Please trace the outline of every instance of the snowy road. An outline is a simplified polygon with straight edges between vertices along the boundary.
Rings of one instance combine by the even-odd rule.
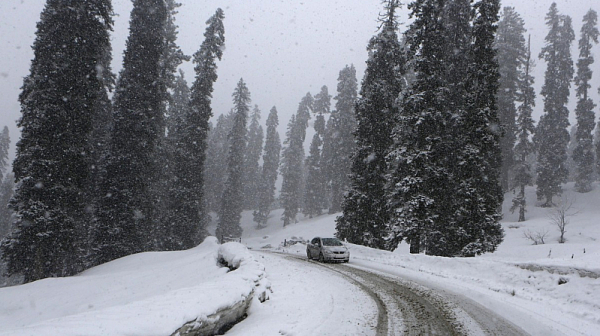
[[[366,285],[380,297],[385,304],[385,313],[388,318],[388,335],[528,335],[524,331],[495,313],[466,297],[446,291],[440,288],[430,288],[418,283],[395,276],[386,275],[359,268],[339,265],[325,265],[333,270],[340,272]]]
[[[467,297],[438,288],[433,288],[398,276],[386,274],[355,265],[335,264],[323,264],[298,256],[265,253],[271,260],[264,260],[267,271],[271,262],[278,259],[278,263],[287,263],[302,270],[301,274],[318,271],[329,273],[331,280],[320,280],[307,287],[307,296],[322,295],[320,287],[327,287],[331,282],[340,284],[340,278],[358,288],[367,295],[361,300],[371,300],[372,304],[366,305],[377,312],[366,312],[364,308],[358,310],[369,315],[377,314],[377,318],[371,318],[373,322],[372,330],[377,335],[522,335],[528,334],[510,322]],[[328,323],[339,324],[345,322],[329,319]],[[296,335],[305,335],[300,332]]]

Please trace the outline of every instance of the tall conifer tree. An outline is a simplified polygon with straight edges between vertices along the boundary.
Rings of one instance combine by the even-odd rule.
[[[535,130],[534,122],[532,118],[533,107],[535,106],[535,92],[533,87],[534,79],[531,73],[532,64],[531,57],[530,40],[529,42],[526,57],[524,63],[525,68],[521,75],[520,84],[520,105],[518,109],[518,116],[516,126],[517,134],[517,142],[514,149],[515,159],[515,164],[513,168],[514,179],[511,188],[518,188],[518,192],[512,201],[511,212],[519,208],[519,222],[525,221],[526,204],[525,187],[532,184],[533,177],[528,158],[535,150],[531,137]]]
[[[538,156],[537,175],[537,200],[544,200],[543,206],[548,207],[553,206],[553,197],[562,193],[561,184],[566,182],[568,175],[568,170],[566,166],[567,156],[567,148],[569,140],[569,133],[567,129],[569,125],[567,104],[569,99],[571,82],[574,73],[571,55],[571,45],[575,37],[573,31],[570,17],[559,14],[556,3],[553,3],[546,17],[546,21],[549,31],[545,39],[546,43],[539,55],[540,59],[544,59],[548,65],[545,74],[545,81],[541,93],[544,97],[544,114],[540,119],[534,139],[537,147]]]
[[[594,164],[593,132],[595,125],[595,115],[593,110],[596,106],[587,93],[591,87],[590,82],[592,78],[592,72],[591,67],[594,62],[594,58],[592,52],[593,45],[598,43],[599,32],[597,26],[598,17],[597,12],[590,9],[583,19],[583,25],[581,29],[581,36],[579,42],[579,59],[577,63],[577,74],[575,80],[578,102],[575,110],[577,121],[575,137],[576,143],[576,147],[573,153],[573,159],[576,164],[575,189],[579,192],[585,193],[592,190],[592,183],[595,179]]]
[[[163,136],[164,118],[163,114],[164,84],[160,79],[160,60],[164,50],[164,29],[167,13],[164,1],[160,0],[141,1],[135,0],[131,14],[130,31],[124,58],[123,69],[120,74],[114,99],[114,123],[106,172],[107,176],[102,188],[102,197],[98,216],[99,222],[94,231],[94,263],[102,263],[137,252],[149,250],[153,244],[149,237],[155,223],[153,189],[160,173],[160,167],[157,162],[158,149]]]
[[[451,128],[450,115],[446,110],[447,103],[445,98],[447,94],[445,71],[447,47],[446,30],[442,20],[444,13],[443,3],[435,0],[419,0],[408,5],[414,20],[407,33],[407,44],[411,61],[414,65],[415,77],[411,86],[403,98],[401,109],[394,132],[394,143],[388,158],[390,169],[387,187],[388,202],[392,212],[390,236],[387,249],[394,249],[403,239],[410,243],[410,253],[418,253],[427,246],[429,236],[434,224],[449,219],[441,215],[451,206],[448,189],[454,184],[445,156],[453,151],[451,138],[447,131]]]
[[[387,161],[391,167],[387,189],[389,205],[393,210],[391,231],[388,248],[392,249],[403,239],[410,243],[411,253],[418,253],[424,249],[428,254],[448,256],[470,256],[493,251],[502,240],[498,209],[503,199],[499,181],[500,163],[499,131],[495,97],[498,85],[498,66],[495,60],[494,37],[499,8],[498,0],[482,0],[473,5],[468,0],[452,1],[423,0],[414,2],[409,6],[415,19],[407,35],[409,53],[415,65],[416,78],[403,98],[402,107],[394,133],[395,140]]]
[[[230,145],[227,163],[227,170],[228,174],[224,189],[219,214],[218,225],[215,233],[219,238],[223,237],[240,238],[243,231],[240,225],[241,214],[243,210],[243,203],[244,199],[243,188],[244,160],[244,152],[246,149],[247,121],[250,108],[250,93],[242,78],[240,79],[233,94],[234,108],[234,116],[233,125],[228,137]]]
[[[398,28],[396,13],[400,6],[400,2],[396,0],[387,0],[385,4],[386,15],[382,18],[381,31],[371,39],[367,48],[371,56],[367,62],[367,67],[361,89],[361,96],[356,105],[357,128],[354,134],[357,142],[357,148],[353,155],[350,179],[351,185],[343,204],[343,214],[337,220],[336,229],[338,237],[346,239],[350,242],[381,249],[386,247],[384,237],[388,234],[389,212],[385,195],[385,189],[387,166],[385,159],[392,144],[392,130],[398,111],[397,99],[404,86],[403,78],[405,63],[404,53],[396,32]]]
[[[526,51],[524,33],[525,33],[524,22],[520,15],[515,11],[514,7],[504,7],[501,20],[498,25],[498,29],[495,44],[498,51],[498,58],[500,77],[499,88],[497,96],[498,106],[498,114],[503,133],[501,140],[502,159],[501,182],[504,191],[508,190],[510,186],[509,179],[509,173],[514,162],[513,148],[516,140],[516,127],[515,123],[517,114],[517,109],[516,105],[518,100],[520,75]]]
[[[352,165],[352,155],[356,147],[354,133],[356,126],[355,108],[358,86],[356,76],[356,68],[351,64],[340,71],[338,79],[336,102],[335,109],[331,114],[329,126],[331,126],[327,131],[326,138],[329,142],[329,148],[325,152],[327,155],[325,159],[326,169],[328,173],[328,181],[331,191],[331,198],[329,210],[330,214],[342,211],[341,206],[344,194],[350,188],[350,180],[348,176]]]
[[[325,115],[330,113],[330,104],[331,96],[329,95],[327,86],[323,86],[318,94],[315,95],[313,110],[315,117],[314,127],[315,131],[309,150],[309,155],[306,159],[305,166],[307,171],[304,201],[303,213],[307,216],[311,217],[320,215],[327,206],[326,191],[326,181],[323,167],[322,152],[326,123],[325,120]]]
[[[247,147],[244,153],[244,175],[243,179],[244,193],[244,208],[250,210],[255,210],[257,206],[257,199],[260,171],[260,165],[259,163],[263,145],[264,137],[264,132],[260,122],[261,113],[259,108],[256,105],[252,111],[248,130]]]
[[[459,161],[454,174],[459,181],[453,207],[453,220],[457,227],[448,227],[448,243],[439,254],[453,256],[473,256],[488,252],[494,252],[503,239],[504,235],[500,222],[503,193],[500,182],[501,164],[501,157],[499,121],[496,100],[499,76],[494,39],[500,6],[500,0],[480,0],[473,5],[475,15],[472,28],[472,42],[466,55],[469,61],[468,75],[466,79],[465,92],[466,99],[464,115],[459,120],[457,140],[459,145],[458,157]]]
[[[233,110],[228,113],[220,115],[217,119],[216,125],[212,127],[209,133],[207,147],[206,162],[204,171],[205,191],[205,197],[208,211],[218,212],[220,208],[222,193],[227,175],[227,171],[222,168],[227,166],[227,160],[229,148],[229,144],[228,135],[232,127],[234,117]]]
[[[198,51],[194,54],[193,59],[195,66],[195,79],[191,89],[189,106],[181,117],[183,125],[178,129],[174,130],[173,139],[174,146],[173,153],[173,172],[175,176],[175,181],[169,189],[170,212],[172,216],[170,222],[169,235],[174,244],[173,249],[185,249],[190,248],[202,241],[207,234],[205,228],[208,221],[208,212],[204,195],[204,174],[209,120],[212,115],[211,101],[214,83],[217,79],[217,68],[216,61],[221,59],[224,45],[224,28],[223,24],[224,14],[221,9],[217,9],[214,15],[208,19],[203,41]]]
[[[17,154],[13,169],[18,186],[11,205],[17,214],[17,228],[2,244],[2,257],[7,263],[9,275],[22,274],[26,282],[53,276],[68,276],[82,269],[86,245],[87,223],[84,219],[88,202],[88,188],[94,164],[95,142],[90,140],[95,124],[109,104],[108,92],[112,86],[113,76],[110,70],[111,53],[109,32],[112,28],[112,6],[109,0],[82,1],[70,0],[48,0],[37,25],[36,39],[33,46],[34,57],[29,74],[25,79],[20,97],[22,116],[18,123],[22,131],[21,138],[17,144]]]
[[[304,149],[303,145],[305,140],[308,123],[313,106],[314,99],[309,92],[302,99],[300,103],[296,114],[292,116],[288,125],[281,162],[282,186],[280,196],[281,203],[284,209],[282,216],[283,224],[285,226],[296,222],[302,196],[301,191],[301,186],[303,174]]]
[[[274,201],[275,185],[277,179],[281,147],[280,137],[277,128],[279,122],[276,108],[273,106],[266,121],[267,131],[264,149],[262,170],[259,181],[258,196],[258,208],[254,213],[254,220],[259,228],[265,227],[267,222],[273,201]]]

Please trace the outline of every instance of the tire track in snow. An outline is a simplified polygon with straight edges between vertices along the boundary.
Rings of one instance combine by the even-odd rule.
[[[321,266],[339,274],[356,285],[374,299],[378,307],[378,316],[377,335],[524,335],[528,334],[496,314],[470,299],[438,288],[430,288],[409,280],[405,280],[395,276],[383,274],[345,265],[325,264],[309,261],[313,265]],[[302,257],[289,255],[285,258],[292,260],[308,261]]]
[[[296,262],[301,261],[299,262],[305,263],[307,262],[316,267],[324,267],[328,269],[337,273],[346,280],[360,288],[364,292],[372,298],[376,304],[378,309],[377,320],[376,332],[376,336],[383,336],[392,335],[388,333],[388,317],[386,313],[386,306],[380,296],[369,287],[355,279],[343,273],[328,267],[324,264],[317,262],[311,261],[301,257],[287,255],[285,254],[275,253],[282,255],[287,259]]]

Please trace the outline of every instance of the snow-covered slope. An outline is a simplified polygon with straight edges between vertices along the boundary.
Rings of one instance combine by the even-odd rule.
[[[206,317],[224,308],[232,306],[245,298],[260,285],[265,289],[269,284],[263,284],[264,269],[240,244],[219,245],[213,236],[197,247],[186,251],[142,253],[122,258],[86,271],[79,275],[65,278],[50,278],[23,285],[0,289],[0,335],[170,335],[185,323]],[[217,266],[217,254],[240,267],[236,272],[228,272],[230,268]]]

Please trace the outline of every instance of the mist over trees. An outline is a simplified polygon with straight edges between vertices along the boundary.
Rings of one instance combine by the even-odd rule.
[[[352,165],[351,158],[356,146],[354,134],[356,127],[355,106],[358,93],[358,87],[355,67],[346,65],[339,73],[338,80],[335,108],[332,112],[326,128],[324,142],[323,154],[322,154],[326,172],[326,179],[331,192],[329,208],[329,214],[341,211],[341,207],[344,195],[350,184],[350,180],[348,176]]]
[[[244,155],[247,145],[246,141],[247,131],[246,127],[248,115],[250,108],[250,93],[243,79],[240,80],[233,94],[234,112],[233,125],[228,135],[229,147],[227,162],[227,177],[225,184],[221,201],[221,207],[218,213],[218,225],[215,233],[217,237],[221,237],[240,238],[242,233],[240,222],[244,204],[244,187],[243,183],[244,165]]]
[[[593,44],[597,44],[599,33],[597,26],[598,17],[596,11],[590,9],[583,19],[584,24],[581,29],[579,44],[579,58],[577,62],[577,73],[575,78],[576,92],[578,100],[575,112],[577,120],[575,137],[576,147],[573,152],[573,159],[576,164],[575,189],[580,192],[588,192],[592,190],[592,183],[595,179],[593,137],[593,131],[595,127],[595,118],[594,109],[596,105],[589,97],[588,93],[591,88],[589,82],[592,78],[593,72],[591,68],[594,62],[592,51]]]
[[[571,45],[575,37],[572,26],[571,17],[560,14],[554,2],[545,18],[549,31],[545,39],[546,43],[538,57],[547,62],[547,69],[545,75],[545,80],[541,93],[544,98],[544,113],[540,119],[534,139],[537,147],[538,156],[537,175],[537,196],[539,200],[544,200],[544,206],[549,207],[553,205],[553,197],[561,194],[562,190],[561,184],[567,182],[568,170],[566,166],[567,156],[567,148],[570,136],[568,130],[569,122],[568,118],[569,112],[567,105],[570,93],[571,82],[574,74],[573,63],[571,55]]]
[[[283,226],[286,226],[297,221],[297,216],[302,198],[301,185],[303,181],[304,142],[314,100],[311,94],[307,93],[300,101],[297,112],[290,120],[281,156],[281,165],[280,170],[282,177],[282,184],[280,198],[281,204],[284,210],[282,216]]]
[[[322,153],[326,125],[325,118],[331,111],[331,95],[329,95],[327,86],[323,86],[320,92],[314,96],[313,111],[315,115],[314,129],[315,133],[310,143],[309,155],[306,159],[305,165],[306,169],[306,185],[304,193],[304,203],[303,214],[310,218],[321,215],[323,210],[327,208],[327,191],[324,164]]]
[[[14,183],[14,178],[9,170],[10,166],[9,161],[9,151],[10,139],[8,127],[5,125],[0,135],[0,241],[12,231],[12,223],[11,218],[13,213],[9,206],[9,202],[13,195]]]
[[[528,159],[531,155],[535,153],[535,148],[531,138],[535,131],[535,126],[532,117],[533,108],[535,105],[535,92],[533,88],[534,79],[531,74],[532,68],[530,41],[528,41],[527,53],[523,64],[524,68],[520,74],[520,94],[517,120],[516,123],[516,144],[514,150],[514,159],[512,188],[518,189],[518,192],[512,201],[511,211],[519,210],[519,222],[525,221],[526,204],[525,191],[525,187],[533,184],[533,171]]]
[[[277,127],[279,123],[278,113],[275,106],[270,111],[266,122],[267,130],[263,153],[263,164],[261,169],[261,173],[259,177],[257,201],[258,201],[257,209],[253,213],[253,218],[256,223],[258,228],[262,228],[266,226],[275,196],[276,183],[280,161],[281,143]]]
[[[247,145],[244,154],[243,192],[244,196],[244,210],[253,210],[257,208],[257,195],[259,191],[260,162],[260,157],[262,152],[264,137],[264,132],[262,127],[260,124],[261,112],[257,105],[255,105],[250,116],[250,124],[247,131]]]
[[[504,7],[502,13],[502,17],[498,24],[498,28],[497,32],[495,45],[498,51],[497,60],[498,58],[500,78],[497,97],[498,105],[498,115],[503,131],[500,144],[502,152],[501,184],[504,191],[510,190],[510,172],[515,162],[514,148],[516,140],[516,130],[517,104],[520,92],[521,71],[526,52],[525,39],[525,22],[513,7]]]
[[[369,56],[359,90],[355,65],[340,66],[334,102],[327,86],[305,94],[288,121],[273,106],[263,124],[261,107],[251,104],[250,90],[241,78],[233,93],[233,108],[213,119],[212,95],[225,45],[224,13],[220,8],[207,20],[202,42],[193,57],[186,56],[178,44],[177,12],[181,5],[175,0],[134,0],[122,70],[117,77],[111,71],[113,12],[110,0],[48,0],[39,22],[33,46],[34,56],[19,99],[22,115],[16,157],[10,173],[8,127],[0,133],[0,254],[8,275],[21,275],[26,282],[48,277],[69,276],[96,265],[138,252],[190,249],[212,233],[221,238],[240,238],[243,232],[240,223],[243,211],[252,213],[257,230],[272,225],[289,226],[304,218],[336,213],[336,236],[348,242],[393,251],[402,242],[410,244],[410,252],[449,257],[470,257],[494,251],[502,241],[501,208],[505,192],[513,192],[511,210],[519,213],[518,221],[526,221],[525,187],[535,185],[540,206],[553,206],[569,176],[568,164],[578,193],[594,189],[600,165],[600,142],[595,138],[597,106],[590,93],[598,41],[597,12],[591,9],[583,18],[575,69],[571,48],[576,38],[571,18],[552,5],[546,17],[547,35],[539,57],[547,65],[542,91],[544,113],[536,126],[534,120],[535,98],[531,42],[526,39],[525,21],[514,7],[500,8],[500,0],[412,0],[408,5],[412,22],[406,31],[401,31],[400,0],[383,0],[378,29],[366,46]],[[577,122],[569,131],[569,99],[573,83],[577,100],[574,112]],[[190,87],[180,66],[189,60],[195,65]],[[288,126],[283,143],[278,130],[280,123]]]

